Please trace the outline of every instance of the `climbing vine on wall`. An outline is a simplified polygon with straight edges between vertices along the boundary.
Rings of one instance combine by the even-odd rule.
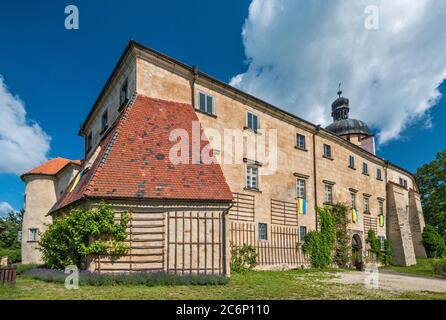
[[[310,261],[313,268],[325,268],[330,266],[333,262],[333,252],[336,236],[336,232],[334,215],[331,213],[329,208],[318,208],[318,219],[320,227],[320,231],[312,231],[307,234],[303,247],[304,252],[309,255]]]
[[[334,262],[338,267],[343,268],[347,268],[350,261],[350,238],[348,233],[349,217],[349,211],[347,207],[343,204],[334,204],[330,209],[335,221],[335,234],[336,238],[334,252]]]

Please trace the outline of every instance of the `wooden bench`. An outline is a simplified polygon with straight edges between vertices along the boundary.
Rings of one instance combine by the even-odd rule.
[[[16,270],[15,268],[7,267],[2,267],[4,268],[0,268],[0,286],[3,285],[15,285],[16,279]]]

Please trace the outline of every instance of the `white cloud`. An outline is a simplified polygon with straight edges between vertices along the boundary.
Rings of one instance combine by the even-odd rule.
[[[0,202],[0,217],[2,217],[6,216],[9,212],[14,211],[15,211],[11,205],[9,203],[5,202]]]
[[[376,0],[327,1],[323,0],[253,0],[242,33],[248,65],[247,72],[233,77],[231,84],[308,120],[324,125],[331,123],[331,103],[335,99],[338,83],[343,82],[344,95],[350,98],[351,117],[363,120],[378,130],[381,143],[397,138],[409,124],[429,117],[429,109],[436,104],[441,95],[437,88],[446,77],[446,20],[444,16],[446,9],[446,1],[430,0],[400,0],[396,1]],[[364,23],[369,14],[364,12],[368,5],[376,5],[379,9],[379,30],[367,30]]]
[[[43,131],[39,125],[26,119],[26,113],[24,104],[19,97],[11,94],[6,85],[2,76],[0,74],[0,148],[1,152],[0,161],[0,174],[4,173],[21,174],[47,160],[47,154],[50,148],[50,137]]]

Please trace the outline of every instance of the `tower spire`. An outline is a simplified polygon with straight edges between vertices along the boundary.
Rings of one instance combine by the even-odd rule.
[[[340,81],[338,88],[338,92],[337,93],[339,97],[340,98],[341,98],[343,91],[342,93],[341,87],[342,83]]]

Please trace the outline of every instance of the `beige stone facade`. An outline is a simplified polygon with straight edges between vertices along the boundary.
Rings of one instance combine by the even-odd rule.
[[[420,239],[424,224],[416,182],[410,173],[361,148],[357,136],[348,141],[330,132],[227,85],[175,60],[131,42],[80,131],[85,138],[92,132],[92,151],[101,139],[102,114],[108,110],[108,123],[113,123],[120,113],[119,94],[123,83],[127,82],[129,92],[159,99],[190,104],[198,108],[199,92],[213,97],[213,111],[211,115],[196,110],[201,125],[209,137],[216,133],[225,138],[225,129],[240,131],[244,137],[242,141],[233,140],[233,148],[247,145],[249,141],[264,141],[267,156],[272,152],[269,139],[272,131],[276,133],[277,161],[271,173],[268,158],[257,158],[248,152],[248,148],[243,148],[242,161],[225,162],[225,143],[211,138],[211,145],[219,158],[226,181],[234,195],[234,204],[227,216],[224,210],[207,210],[211,216],[217,215],[221,219],[227,219],[225,233],[216,236],[225,243],[227,253],[230,245],[239,246],[245,244],[253,244],[261,255],[260,267],[265,268],[306,266],[309,262],[300,250],[302,231],[308,232],[317,228],[316,208],[326,205],[326,189],[331,189],[331,202],[351,205],[354,196],[360,219],[349,226],[352,236],[356,234],[360,237],[364,254],[366,254],[365,238],[369,229],[374,229],[379,237],[390,239],[395,253],[395,263],[405,265],[413,264],[416,257],[426,256]],[[198,212],[191,203],[185,210],[164,209],[155,214],[152,207],[147,211],[136,210],[138,217],[159,215],[157,223],[163,224],[164,243],[161,268],[172,270],[170,263],[177,257],[176,268],[185,269],[208,270],[194,259],[206,257],[201,249],[194,248],[186,253],[187,234],[198,232],[198,225],[186,227],[188,222],[197,219]],[[306,215],[299,213],[297,207],[297,179],[305,181]],[[259,169],[257,188],[247,188],[247,167],[252,165]],[[186,214],[186,225],[172,233],[166,229],[177,219],[170,220],[173,212],[182,218]],[[247,111],[256,115],[260,123],[259,133],[247,129]],[[296,135],[305,137],[305,146],[299,149],[296,143]],[[324,157],[324,145],[331,146],[331,158]],[[379,226],[378,217],[381,210],[385,217],[385,226]],[[41,211],[48,210],[55,198],[51,197]],[[209,242],[208,236],[199,234],[200,240],[195,243]],[[259,227],[266,227],[266,235],[259,236]],[[200,254],[190,260],[192,250]],[[350,166],[350,157],[354,157],[355,167]],[[131,208],[121,205],[118,211]],[[188,264],[183,264],[183,258],[192,262]],[[131,268],[131,262],[127,262],[126,268]],[[105,263],[110,269],[116,266]],[[226,257],[226,265],[229,260],[229,253]],[[212,268],[218,268],[214,261]]]

